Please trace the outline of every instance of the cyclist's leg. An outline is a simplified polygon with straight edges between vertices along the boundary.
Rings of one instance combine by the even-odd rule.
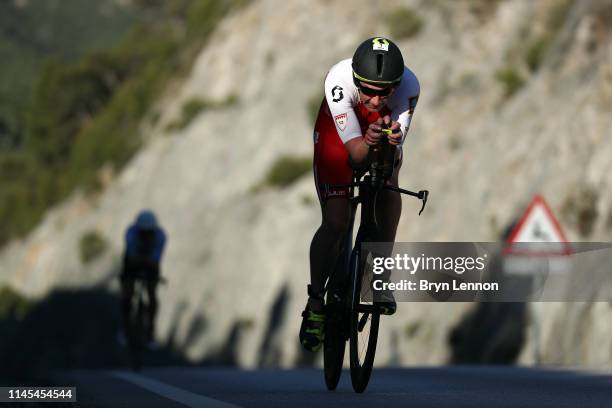
[[[314,130],[314,146],[313,169],[315,185],[322,212],[322,222],[315,234],[310,247],[311,281],[311,288],[313,292],[323,294],[324,278],[333,267],[339,251],[343,232],[347,230],[349,218],[348,188],[334,188],[328,186],[337,184],[350,183],[352,179],[352,171],[348,164],[348,152],[338,134],[332,117],[326,102],[323,98],[319,111]],[[322,309],[322,302],[313,299],[310,304],[318,309]]]
[[[151,275],[147,281],[147,293],[149,301],[148,314],[148,325],[149,333],[147,333],[148,339],[153,340],[155,331],[154,328],[158,307],[158,301],[156,291],[159,280],[159,265],[154,270],[150,271]]]
[[[339,253],[343,234],[348,227],[349,215],[348,189],[329,188],[328,185],[333,184],[349,183],[352,178],[352,171],[348,165],[348,152],[339,137],[325,100],[323,100],[318,115],[314,131],[314,149],[313,170],[316,188],[322,211],[322,222],[315,234],[311,243],[310,252],[310,266],[311,284],[308,288],[309,299],[302,315],[303,319],[300,331],[300,342],[308,350],[315,351],[320,348],[323,338],[324,318],[324,302],[323,297],[324,277],[329,274],[334,265]]]
[[[313,165],[315,184],[322,211],[322,222],[315,234],[311,243],[310,256],[311,288],[314,293],[323,294],[324,279],[335,265],[341,246],[342,239],[349,226],[350,216],[349,189],[332,187],[330,185],[350,183],[352,179],[352,170],[348,164],[348,152],[338,134],[332,117],[326,102],[324,98],[321,105],[315,126],[314,135],[314,152]],[[321,299],[314,299],[310,298],[309,305],[321,311],[323,305]]]
[[[130,273],[129,269],[124,269],[120,277],[120,326],[124,333],[128,333],[128,326],[129,318],[131,311],[132,302],[131,300],[133,295],[134,289],[134,278]]]
[[[387,190],[379,191],[378,204],[376,209],[379,226],[377,241],[382,242],[394,243],[401,212],[402,204],[400,193]],[[390,315],[395,313],[396,309],[396,303],[392,292],[388,291],[374,293],[374,297],[377,302],[383,309],[383,313]],[[401,167],[401,151],[398,151],[398,155],[392,176],[387,183],[397,188],[398,182],[399,171]],[[390,257],[392,250],[392,245],[389,246],[384,253],[377,254],[377,256]],[[386,271],[379,277],[384,281],[390,281],[390,271]]]
[[[342,240],[349,227],[350,215],[350,208],[348,198],[336,198],[327,200],[322,206],[322,223],[316,232],[313,238],[310,249],[310,264],[311,286],[314,293],[323,293],[324,285],[324,278],[332,273],[341,249]],[[308,306],[313,310],[321,311],[323,308],[323,303],[322,298],[309,297]]]

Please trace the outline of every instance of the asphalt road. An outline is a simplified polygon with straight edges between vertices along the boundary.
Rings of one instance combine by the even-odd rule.
[[[354,394],[350,384],[350,374],[345,370],[337,391],[326,391],[321,369],[243,371],[235,369],[207,368],[152,368],[136,373],[129,371],[76,371],[60,374],[57,379],[65,383],[57,385],[76,385],[78,402],[73,406],[86,407],[237,407],[306,407],[313,408],[349,406],[353,408],[364,407],[540,407],[612,407],[612,374],[581,371],[480,366],[459,367],[375,369],[365,394]]]

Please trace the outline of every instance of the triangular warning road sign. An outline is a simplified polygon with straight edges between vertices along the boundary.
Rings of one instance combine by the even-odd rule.
[[[505,254],[538,255],[564,255],[571,254],[571,247],[566,238],[557,219],[554,216],[549,206],[541,195],[536,194],[512,231],[506,243],[507,244]],[[537,243],[542,245],[511,245],[517,243]]]

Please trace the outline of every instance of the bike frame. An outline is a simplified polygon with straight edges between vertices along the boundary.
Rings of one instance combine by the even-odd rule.
[[[376,171],[370,168],[370,174],[365,175],[361,181],[359,171],[354,171],[353,179],[353,183],[334,185],[337,188],[350,188],[349,200],[350,202],[350,216],[349,227],[344,242],[344,253],[345,259],[343,260],[346,267],[350,267],[352,253],[355,248],[359,247],[367,235],[375,236],[378,226],[376,218],[376,202],[379,191],[388,190],[415,197],[422,201],[422,206],[419,212],[420,216],[426,205],[428,198],[428,190],[422,190],[418,192],[414,192],[390,185],[386,184],[386,178],[382,177]],[[355,238],[355,244],[353,247],[353,234],[354,222],[358,205],[362,205],[360,224],[357,235]],[[371,306],[360,305],[358,311],[373,311]],[[354,188],[359,187],[359,192],[357,196],[354,196]],[[329,276],[329,281],[333,278]]]
[[[328,324],[338,324],[338,327],[330,327],[334,332],[329,347],[326,342],[324,356],[325,376],[327,387],[331,390],[335,389],[340,376],[346,341],[350,339],[351,347],[351,378],[355,392],[363,392],[369,380],[375,353],[381,310],[374,304],[362,304],[361,297],[364,271],[361,244],[378,236],[378,223],[376,217],[376,204],[379,192],[387,190],[415,197],[422,201],[421,214],[425,207],[428,197],[428,190],[422,190],[417,193],[387,184],[394,168],[395,152],[386,142],[382,145],[373,149],[374,156],[370,162],[368,174],[354,170],[352,183],[332,186],[338,188],[349,188],[350,216],[350,225],[344,240],[344,246],[337,264],[334,276],[328,276],[325,288],[328,300]],[[362,363],[356,346],[363,341],[358,338],[371,317],[371,332],[368,330],[367,351]],[[361,204],[361,216],[359,228],[353,245],[353,230],[357,207]],[[330,298],[337,303],[331,308],[329,302]],[[327,353],[330,353],[330,363],[328,372]],[[353,195],[356,186],[359,190],[357,196]]]
[[[128,344],[131,356],[130,358],[133,369],[139,371],[142,365],[143,353],[146,349],[146,336],[149,329],[148,315],[151,301],[148,292],[148,280],[151,279],[146,271],[140,271],[134,275],[133,290],[131,301],[132,305],[130,314],[128,317]],[[167,282],[163,275],[157,278],[158,284],[166,284]]]

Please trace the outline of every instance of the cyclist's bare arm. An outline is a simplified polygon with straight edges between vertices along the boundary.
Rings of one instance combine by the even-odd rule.
[[[348,141],[345,145],[349,153],[351,160],[356,164],[360,164],[364,163],[368,156],[369,146],[366,142],[364,137],[360,136],[352,139]]]
[[[353,162],[357,164],[361,164],[366,160],[369,151],[369,147],[378,144],[382,137],[388,137],[389,143],[396,146],[401,144],[402,136],[399,123],[391,120],[389,116],[385,116],[384,118],[380,118],[375,122],[369,125],[365,135],[354,138],[345,143],[345,145]],[[383,127],[388,127],[391,131],[391,133],[385,135],[382,131]]]

